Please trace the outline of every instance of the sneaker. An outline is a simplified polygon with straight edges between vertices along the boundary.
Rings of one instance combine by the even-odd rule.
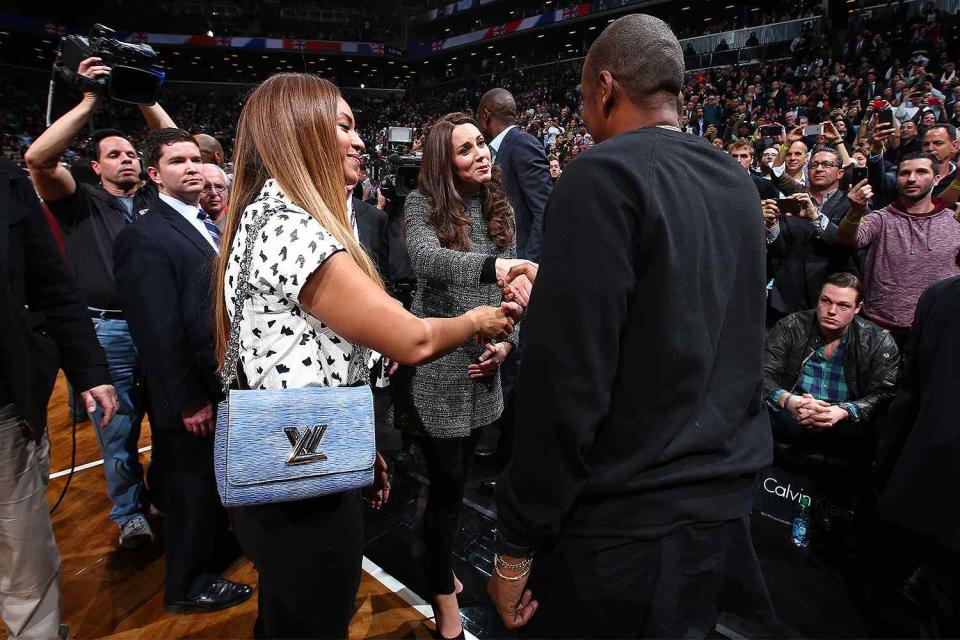
[[[121,548],[128,549],[136,549],[153,541],[154,537],[151,527],[143,515],[136,515],[121,526],[120,531],[119,544]]]

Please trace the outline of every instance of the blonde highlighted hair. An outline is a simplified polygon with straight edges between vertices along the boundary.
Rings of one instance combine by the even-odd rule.
[[[286,196],[295,204],[305,210],[339,241],[367,275],[382,287],[382,282],[374,265],[355,237],[347,214],[342,152],[337,140],[336,127],[339,89],[328,81],[308,74],[284,73],[270,77],[251,93],[239,117],[233,157],[234,173],[221,253],[217,266],[214,283],[214,318],[218,360],[222,365],[229,338],[229,321],[224,290],[225,274],[241,216],[247,207],[256,200],[266,180],[273,178]]]

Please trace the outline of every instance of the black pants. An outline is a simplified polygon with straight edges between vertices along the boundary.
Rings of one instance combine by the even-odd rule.
[[[504,410],[497,422],[499,430],[496,459],[497,469],[502,472],[511,460],[514,438],[514,411],[516,392],[516,385],[521,357],[521,342],[516,345],[500,368],[501,383],[504,401]]]
[[[455,535],[457,531],[459,512],[463,498],[466,479],[473,462],[474,452],[483,429],[473,429],[469,437],[448,438],[422,437],[421,446],[427,467],[430,484],[425,515],[425,530],[427,546],[427,568],[431,594],[450,594],[454,592],[453,571],[451,562]]]
[[[255,638],[346,638],[361,577],[363,534],[362,505],[359,489],[301,501],[235,508],[230,510],[235,532],[243,550],[259,572],[258,616],[254,629]]]
[[[680,526],[662,539],[650,541],[561,537],[553,547],[536,556],[528,585],[540,606],[530,623],[519,631],[525,638],[702,638],[714,627],[721,612],[727,612],[753,622],[772,624],[774,620],[772,607],[750,537],[748,518],[728,522]]]
[[[166,559],[166,586],[164,599],[166,603],[173,603],[197,595],[219,576],[239,554],[238,544],[229,530],[228,518],[217,492],[213,464],[213,436],[199,438],[182,427],[175,429],[154,428],[152,432],[152,461],[149,477],[151,488],[164,497],[164,543]]]

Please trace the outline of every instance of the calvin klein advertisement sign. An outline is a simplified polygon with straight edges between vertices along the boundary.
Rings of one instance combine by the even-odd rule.
[[[841,495],[850,487],[832,487],[809,476],[771,466],[760,474],[755,487],[753,511],[778,521],[789,526],[803,498],[808,498],[812,517],[816,520],[830,519],[835,522],[842,522],[848,526],[853,523],[854,509],[850,496]]]

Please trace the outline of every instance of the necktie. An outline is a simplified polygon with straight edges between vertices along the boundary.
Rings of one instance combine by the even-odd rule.
[[[203,223],[214,244],[219,248],[221,234],[218,228],[206,212],[202,210],[198,210],[198,217]]]

